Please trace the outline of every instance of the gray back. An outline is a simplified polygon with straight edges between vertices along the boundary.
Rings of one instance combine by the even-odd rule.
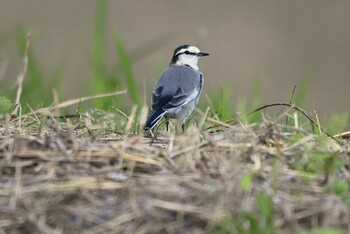
[[[183,93],[187,94],[192,93],[195,89],[200,90],[201,88],[201,78],[202,74],[198,71],[193,69],[186,66],[171,65],[161,74],[154,88],[154,91],[161,86],[163,86],[162,96],[169,95],[171,96],[175,94],[179,87],[181,87]]]

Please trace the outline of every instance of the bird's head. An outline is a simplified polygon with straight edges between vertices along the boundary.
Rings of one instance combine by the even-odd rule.
[[[208,56],[209,54],[205,52],[201,52],[197,47],[189,45],[182,45],[175,49],[174,52],[170,65],[183,65],[188,66],[194,69],[198,70],[198,64],[199,58],[204,56]]]

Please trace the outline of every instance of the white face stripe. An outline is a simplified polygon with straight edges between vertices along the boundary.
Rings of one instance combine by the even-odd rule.
[[[184,48],[178,51],[175,56],[177,56],[177,55],[185,52],[186,51],[190,51],[188,52],[198,54],[200,51],[197,47],[193,46],[189,46],[188,48]]]
[[[199,70],[198,65],[198,63],[199,57],[194,55],[186,54],[180,54],[177,61],[176,62],[177,65],[185,65],[190,67],[196,70]]]
[[[178,57],[176,63],[178,65],[184,65],[189,66],[194,69],[199,70],[198,65],[199,56],[196,55],[201,51],[196,47],[194,46],[191,46],[187,47],[180,50],[174,55]],[[184,53],[188,50],[189,54]]]

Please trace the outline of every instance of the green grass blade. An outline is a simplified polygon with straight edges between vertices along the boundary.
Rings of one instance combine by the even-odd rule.
[[[124,75],[128,90],[129,93],[134,103],[139,104],[140,104],[140,100],[139,89],[138,91],[137,85],[134,74],[131,61],[129,57],[126,52],[121,39],[117,33],[114,33],[114,37],[116,49],[121,67],[122,71]]]
[[[107,9],[107,4],[106,0],[100,0],[96,2],[96,8],[95,25],[93,41],[92,60],[93,77],[92,84],[92,92],[105,92],[107,85],[105,84],[106,74],[106,65],[105,67],[106,61],[106,31]]]
[[[256,199],[257,205],[258,210],[259,210],[264,222],[265,227],[267,227],[270,223],[272,217],[273,207],[273,203],[269,196],[264,192],[260,191],[258,194]]]
[[[295,97],[295,99],[291,102],[300,107],[303,107],[305,103],[307,97],[308,89],[308,84],[310,79],[310,75],[309,73],[305,73],[305,74],[301,80],[299,85],[297,85],[297,89]]]

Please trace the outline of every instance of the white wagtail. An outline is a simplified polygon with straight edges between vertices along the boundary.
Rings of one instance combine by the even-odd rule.
[[[152,110],[147,119],[144,129],[147,130],[151,130],[162,118],[164,115],[166,124],[166,129],[168,132],[169,118],[178,119],[182,125],[182,132],[184,132],[184,127],[186,120],[193,111],[195,106],[197,103],[203,87],[204,79],[203,75],[198,67],[198,62],[200,57],[209,55],[208,53],[202,52],[195,46],[187,45],[182,45],[175,49],[172,59],[168,68],[163,71],[158,80],[153,90],[152,97]]]

